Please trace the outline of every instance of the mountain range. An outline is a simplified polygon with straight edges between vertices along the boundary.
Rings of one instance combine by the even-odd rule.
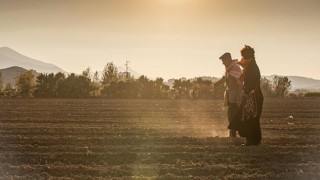
[[[291,81],[291,86],[292,84],[291,90],[305,89],[308,90],[320,90],[320,80],[305,77],[297,76],[287,76],[290,81]],[[277,75],[271,75],[269,76],[263,76],[267,79],[271,81],[273,80],[273,78]]]
[[[27,57],[27,56],[23,55],[8,47],[0,47],[0,71],[2,72],[4,84],[10,83],[13,84],[15,83],[15,79],[17,75],[31,69],[35,70],[39,73],[54,73],[61,72],[66,73],[64,70],[53,64],[47,63]],[[316,90],[320,90],[320,80],[305,77],[297,76],[287,76],[291,82],[292,86],[291,90],[301,89]],[[200,77],[204,79],[209,80],[214,82],[220,79],[215,77]],[[141,75],[131,69],[128,71],[137,78]],[[175,79],[169,79],[166,83],[167,85],[172,86]],[[271,75],[269,76],[263,76],[272,81],[275,75]],[[125,67],[118,67],[120,72],[125,72]]]
[[[33,59],[21,54],[14,50],[8,47],[1,47],[0,50],[0,69],[16,66],[21,67],[25,69],[32,69],[40,73],[50,73],[65,72],[64,70],[53,64],[47,63],[37,60]]]

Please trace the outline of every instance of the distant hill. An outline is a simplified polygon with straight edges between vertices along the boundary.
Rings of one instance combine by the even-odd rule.
[[[0,69],[2,68],[6,68],[16,66],[21,67],[28,70],[32,69],[38,71],[36,72],[45,73],[50,73],[65,72],[64,70],[52,64],[33,59],[21,54],[10,48],[6,47],[1,47],[0,50]]]
[[[13,67],[6,68],[4,69],[0,69],[0,71],[2,74],[3,80],[3,84],[4,86],[8,84],[9,82],[11,85],[15,85],[16,80],[17,76],[18,76],[22,73],[24,73],[29,70],[27,70],[23,68],[17,66],[13,66]],[[39,75],[37,74],[39,73],[35,73],[35,76]]]
[[[291,90],[301,89],[314,90],[320,90],[320,80],[318,80],[310,78],[298,76],[286,76],[290,79],[288,80],[291,80],[292,88]],[[275,75],[272,75],[268,76],[263,76],[265,77],[269,80],[274,80],[272,79],[276,76]]]

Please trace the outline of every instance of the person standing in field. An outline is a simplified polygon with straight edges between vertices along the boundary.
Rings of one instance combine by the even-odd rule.
[[[264,98],[261,90],[260,83],[261,76],[259,68],[256,62],[254,49],[252,47],[245,45],[245,47],[241,49],[241,53],[242,59],[238,62],[243,68],[243,73],[240,78],[243,83],[243,89],[244,93],[243,98],[241,102],[241,107],[237,114],[231,121],[229,125],[229,129],[235,130],[239,131],[239,135],[246,138],[246,143],[242,145],[247,145],[245,146],[260,145],[262,137],[261,135],[260,120]]]
[[[231,54],[227,52],[222,55],[219,59],[221,59],[223,64],[224,64],[226,70],[225,75],[226,89],[224,94],[225,104],[223,105],[228,106],[228,107],[227,113],[229,124],[234,116],[235,116],[239,109],[241,101],[241,96],[243,85],[242,87],[242,82],[238,81],[242,73],[240,66],[237,64],[237,60],[232,60]],[[229,132],[229,137],[236,137],[236,134],[237,136],[236,130],[230,129]]]

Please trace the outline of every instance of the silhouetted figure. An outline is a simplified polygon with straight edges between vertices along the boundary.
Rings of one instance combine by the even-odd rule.
[[[218,59],[221,59],[223,64],[224,64],[226,69],[225,76],[225,80],[226,88],[224,97],[225,101],[225,106],[228,106],[228,110],[227,115],[228,113],[228,119],[229,123],[230,123],[232,119],[236,114],[238,112],[241,100],[242,87],[242,82],[238,81],[242,73],[240,66],[236,62],[238,61],[236,60],[232,60],[231,54],[229,53],[225,53]],[[232,129],[230,129],[229,133],[229,137],[236,137],[236,130]]]
[[[240,78],[240,81],[243,81],[244,85],[243,89],[244,91],[244,95],[241,104],[241,108],[233,119],[229,125],[229,129],[235,130],[239,131],[240,136],[245,137],[247,142],[244,144],[248,146],[253,145],[259,145],[261,142],[261,135],[260,120],[264,98],[260,86],[260,77],[261,79],[260,71],[257,65],[255,58],[255,53],[254,49],[246,45],[241,51],[242,60],[238,63],[244,68],[243,73]]]

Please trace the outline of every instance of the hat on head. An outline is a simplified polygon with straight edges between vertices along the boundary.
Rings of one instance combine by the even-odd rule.
[[[225,53],[221,56],[218,58],[222,60],[228,58],[228,59],[232,59],[231,54],[228,52]]]

